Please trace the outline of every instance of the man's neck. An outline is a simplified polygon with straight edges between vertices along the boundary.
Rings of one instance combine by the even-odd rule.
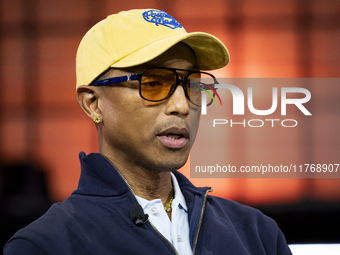
[[[169,202],[169,195],[173,192],[173,188],[171,178],[171,172],[163,172],[151,171],[144,168],[136,166],[132,168],[131,166],[126,167],[126,166],[105,155],[105,156],[115,167],[123,177],[129,185],[135,195],[143,198],[147,200],[160,199],[164,205]]]

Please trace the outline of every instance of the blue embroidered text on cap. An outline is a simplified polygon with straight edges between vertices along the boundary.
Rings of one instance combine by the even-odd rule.
[[[164,11],[152,10],[148,10],[150,11],[145,11],[143,14],[143,16],[146,21],[154,23],[158,26],[158,25],[162,25],[173,29],[178,28],[182,28],[182,25],[176,20]]]

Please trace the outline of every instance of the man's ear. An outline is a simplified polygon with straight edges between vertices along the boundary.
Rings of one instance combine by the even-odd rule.
[[[86,114],[93,120],[97,117],[101,118],[101,113],[98,102],[99,94],[99,88],[93,86],[83,85],[78,87],[76,91],[77,95],[77,99],[78,103]]]

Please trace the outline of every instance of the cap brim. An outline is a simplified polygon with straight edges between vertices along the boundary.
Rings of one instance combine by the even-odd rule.
[[[183,41],[191,47],[194,51],[196,55],[197,59],[197,63],[200,70],[212,70],[221,68],[228,64],[229,60],[229,53],[227,49],[221,41],[217,38],[209,34],[201,32],[195,32],[193,33],[188,33],[184,35],[180,35],[158,41],[141,48],[127,56],[114,63],[111,67],[117,68],[121,68],[134,66],[142,64],[147,62],[155,58],[179,42]]]

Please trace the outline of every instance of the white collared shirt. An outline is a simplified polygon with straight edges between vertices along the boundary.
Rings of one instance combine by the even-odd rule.
[[[162,203],[161,199],[157,199],[149,201],[140,197],[136,196],[137,200],[142,207],[145,213],[149,215],[149,220],[156,229],[172,244],[179,254],[192,254],[192,250],[190,245],[189,234],[189,230],[188,215],[187,206],[183,195],[180,189],[179,185],[175,176],[171,173],[175,196],[172,203],[171,222],[166,212]]]

